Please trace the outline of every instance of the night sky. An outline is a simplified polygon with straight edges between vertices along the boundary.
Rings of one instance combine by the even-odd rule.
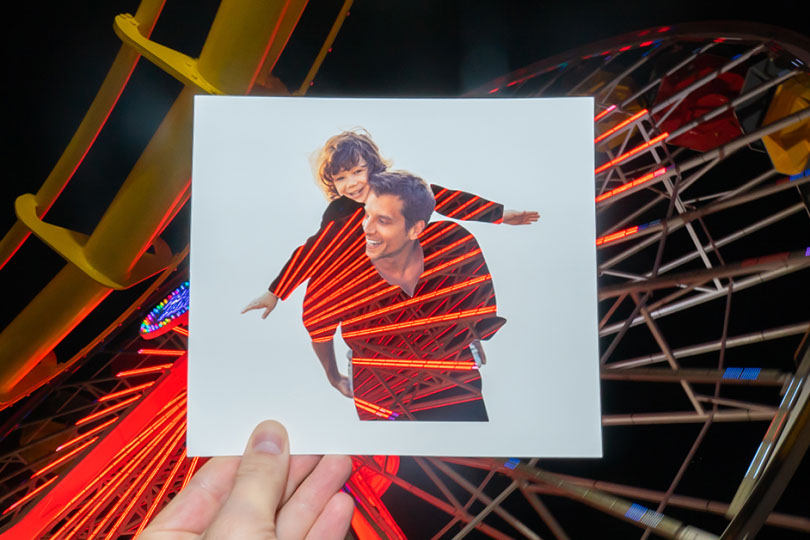
[[[750,9],[738,1],[618,2],[568,2],[356,0],[308,95],[315,96],[457,96],[528,64],[582,45],[643,28],[697,21],[741,20],[777,25],[807,35],[808,10],[806,1],[768,1]],[[0,194],[0,228],[5,232],[15,220],[13,201],[20,194],[37,192],[81,120],[121,45],[111,26],[117,13],[135,13],[137,1],[96,0],[83,2],[22,3],[16,16],[6,18],[5,46],[7,98],[5,102],[5,177]],[[90,153],[48,216],[48,221],[90,234],[181,88],[181,84],[142,58],[120,102]],[[664,437],[651,436],[654,428],[642,435],[633,427],[613,428],[605,442],[605,465],[615,464],[614,477],[586,461],[577,465],[581,474],[631,484],[642,484],[650,475],[671,478],[675,471],[638,470],[619,457],[643,444],[653,453],[684,455],[699,428],[698,424],[669,429]],[[61,267],[62,259],[31,238],[0,274],[0,297],[4,298],[0,327],[4,327]],[[298,87],[343,2],[311,0],[274,73],[291,91]],[[198,56],[219,2],[208,0],[186,2],[168,0],[151,39],[194,57]],[[78,346],[121,308],[107,302],[95,316],[95,322],[73,339]],[[166,232],[173,249],[181,248],[187,234],[187,211]],[[726,425],[713,431],[707,446],[724,444]],[[741,459],[750,461],[750,444],[758,444],[760,433],[739,444],[746,449]],[[694,490],[711,489],[690,477]],[[727,498],[726,490],[716,489],[718,498]]]

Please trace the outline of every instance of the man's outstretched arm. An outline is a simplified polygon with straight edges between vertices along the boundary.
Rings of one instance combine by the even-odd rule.
[[[333,386],[345,396],[349,398],[353,397],[350,390],[348,378],[340,374],[337,367],[333,340],[325,342],[312,342],[313,349],[322,365],[329,381]]]

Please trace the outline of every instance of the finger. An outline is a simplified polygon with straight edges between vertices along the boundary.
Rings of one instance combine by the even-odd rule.
[[[262,317],[262,319],[266,319],[268,315],[272,312],[272,308],[269,308],[269,307],[263,312]]]
[[[286,431],[280,423],[273,421],[264,421],[253,431],[236,473],[233,488],[222,509],[209,528],[206,534],[212,538],[273,538],[275,533],[275,515],[284,491],[289,465],[289,445]]]
[[[332,497],[306,536],[306,540],[341,540],[345,538],[349,527],[354,510],[354,502],[351,496],[343,492],[339,492]]]
[[[162,538],[171,535],[175,536],[179,534],[196,535],[202,534],[214,519],[230,493],[239,462],[239,457],[216,457],[208,461],[192,478],[184,489],[159,513],[145,530],[140,538],[144,540]]]
[[[311,528],[325,509],[331,498],[342,488],[352,471],[351,459],[346,456],[324,456],[313,472],[309,475],[279,512],[277,523],[277,531],[280,538],[303,538]]]
[[[290,460],[290,466],[284,494],[282,498],[281,505],[285,504],[304,480],[309,476],[321,460],[322,456],[302,456],[292,456]]]
[[[241,315],[251,310],[258,309],[259,307],[256,302],[251,302],[241,311]]]

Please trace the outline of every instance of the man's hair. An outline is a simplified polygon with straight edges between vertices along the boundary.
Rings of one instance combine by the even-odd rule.
[[[368,182],[371,192],[377,196],[384,195],[395,195],[403,202],[402,213],[405,219],[406,229],[410,229],[415,223],[421,220],[427,224],[435,207],[435,199],[432,191],[425,181],[409,172],[401,171],[384,171],[369,177]]]
[[[379,149],[367,132],[360,130],[356,131],[345,131],[327,140],[318,157],[318,177],[328,198],[333,199],[339,197],[334,185],[334,176],[344,170],[348,170],[359,164],[361,160],[365,161],[369,175],[381,172],[387,169],[388,165],[381,155]]]

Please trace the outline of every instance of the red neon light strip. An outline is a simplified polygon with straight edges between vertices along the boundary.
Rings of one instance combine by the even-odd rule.
[[[441,322],[454,321],[475,316],[488,314],[496,312],[497,306],[490,306],[482,308],[468,310],[437,316],[414,320],[396,324],[386,325],[374,328],[343,333],[343,338],[349,338],[372,335],[383,333],[390,331],[397,331],[418,326],[427,325]]]
[[[482,213],[486,210],[496,204],[491,201],[481,207],[466,215],[457,219],[464,221],[471,219],[474,216]]]
[[[655,171],[632,181],[629,181],[621,186],[618,187],[595,198],[595,202],[600,202],[636,186],[658,177],[666,173],[666,168],[662,167]]]
[[[168,477],[164,482],[158,494],[153,500],[151,505],[148,509],[137,530],[133,538],[138,538],[150,521],[152,516],[160,503],[163,499],[170,485],[173,485],[180,468],[183,464],[187,456],[186,448],[184,448]]]
[[[305,309],[313,309],[306,306],[310,304],[331,289],[327,287],[318,287],[323,281],[330,278],[330,272],[324,272],[319,278],[311,281],[308,289],[311,290],[315,289],[315,292],[305,298],[303,304]],[[354,262],[346,266],[346,268],[337,275],[331,278],[332,282],[336,283],[340,282],[343,278],[361,266],[364,262],[364,258],[358,253]],[[363,279],[372,274],[369,269],[365,273],[355,277],[351,283],[358,283]],[[345,261],[339,260],[334,263],[334,267],[337,268]],[[364,244],[365,242],[364,237],[361,237]]]
[[[360,221],[355,224],[351,223],[361,214],[362,209],[357,209],[346,222],[341,229],[319,256],[312,264],[312,269],[309,273],[310,276],[316,275],[322,266],[328,259],[327,255],[335,252],[339,248],[335,244],[341,238],[340,244],[351,238],[351,235],[344,235],[344,234],[351,224],[350,228],[359,227]]]
[[[491,280],[491,274],[487,274],[461,283],[420,296],[415,297],[405,301],[370,312],[342,322],[344,327],[357,322],[403,308],[410,306],[419,302],[423,302],[468,287],[475,285],[484,281]]]
[[[277,289],[274,293],[279,293],[276,295],[283,299],[286,299],[286,296],[283,291],[286,284],[286,280],[292,270],[295,266],[297,260],[304,248],[304,246],[299,246],[294,253],[291,261],[284,274],[280,280]]]
[[[32,474],[30,478],[35,478],[56,467],[77,454],[86,448],[98,439],[98,437],[94,437],[96,438],[91,439],[60,458],[50,463],[41,469]]]
[[[69,538],[80,531],[86,521],[105,503],[108,496],[125,480],[127,476],[136,466],[143,455],[149,451],[152,446],[156,445],[167,429],[174,424],[170,422],[161,432],[135,455],[122,469],[118,471],[110,482],[105,485],[78,511],[52,536],[58,537],[72,525],[76,520],[82,516],[82,512],[96,500],[101,499],[89,512],[85,512],[84,516],[69,534],[65,538]],[[129,455],[129,450],[134,449],[135,445],[129,445],[117,455],[114,464],[116,465]],[[104,476],[100,475],[78,495],[83,493]],[[153,423],[155,429],[165,420],[165,416]],[[115,467],[112,465],[106,469],[105,473]],[[175,416],[174,423],[178,420],[180,416]]]
[[[428,262],[453,249],[466,242],[474,238],[470,233],[468,235],[452,243],[424,258],[424,262]]]
[[[626,126],[636,121],[642,117],[648,114],[648,109],[644,109],[639,112],[608,130],[603,133],[594,139],[594,143],[598,143]]]
[[[158,372],[172,367],[172,364],[161,364],[163,365],[158,365],[142,368],[127,371],[123,371],[116,374],[116,377],[124,377],[144,374]]]
[[[172,328],[173,331],[181,335],[185,336],[189,336],[189,333],[187,329],[177,326],[176,326]]]
[[[623,230],[601,237],[596,240],[596,247],[625,237],[634,234],[638,231],[638,225],[630,228]]]
[[[122,513],[120,513],[118,519],[112,526],[104,540],[111,540],[124,520],[129,514],[134,506],[139,500],[146,488],[150,487],[150,483],[158,472],[162,470],[166,462],[175,450],[177,445],[185,434],[184,427],[182,423],[178,432],[165,448],[154,457],[147,465],[144,470],[151,471],[143,481],[140,487],[133,497],[129,498],[129,494],[137,484],[135,480],[124,495],[120,497],[119,502],[113,510],[107,514],[113,515],[123,501],[129,499],[129,503]]]
[[[431,275],[447,268],[453,266],[462,262],[468,259],[476,256],[483,251],[479,248],[444,263],[424,272],[421,277],[425,277]]]
[[[390,417],[394,414],[393,411],[387,409],[372,403],[363,400],[355,397],[354,400],[357,405],[361,408],[378,416],[386,418]]]
[[[374,299],[384,295],[397,289],[399,286],[390,286],[377,292],[353,302],[351,304],[343,306],[346,302],[351,301],[359,295],[367,292],[375,288],[378,288],[380,284],[376,284],[365,289],[338,303],[332,311],[328,311],[323,315],[314,319],[305,319],[304,321],[305,325],[309,326],[330,318],[340,313],[344,312],[362,304],[369,302]]]
[[[162,431],[143,448],[126,464],[124,468],[117,472],[113,481],[103,487],[97,494],[93,496],[83,508],[86,508],[98,499],[98,501],[89,512],[86,512],[84,517],[70,532],[65,538],[65,540],[69,539],[82,530],[87,520],[97,512],[97,510],[107,504],[110,496],[114,495],[115,491],[137,467],[140,463],[152,450],[164,436],[166,432],[178,422],[183,415],[181,411],[181,414],[176,416]],[[102,522],[98,524],[94,530],[90,535],[91,539],[97,537],[97,533],[106,523],[113,514],[108,512]],[[67,528],[69,522],[63,526],[62,531]],[[56,533],[55,537],[59,537],[59,532]],[[81,512],[77,512],[76,515],[81,515]]]
[[[459,400],[447,403],[442,403],[440,404],[414,408],[412,407],[408,409],[412,412],[417,412],[436,408],[445,407],[468,402],[480,400],[482,399],[481,395],[468,398]]]
[[[436,206],[435,210],[438,211],[448,203],[455,198],[461,194],[461,192],[460,191],[456,191],[445,200],[438,204]]]
[[[297,278],[300,271],[306,267],[306,263],[317,249],[319,245],[324,238],[327,232],[331,229],[335,222],[333,221],[328,223],[324,229],[320,233],[318,237],[312,246],[307,252],[306,257],[303,258],[294,272],[290,274],[290,283],[296,283],[298,282]]]
[[[102,430],[118,420],[117,416],[116,418],[111,419],[88,431],[78,436],[59,446],[55,451],[58,452],[65,448],[71,446],[77,442],[83,440],[92,435]]]
[[[38,487],[34,490],[30,492],[26,495],[4,510],[2,516],[9,512],[22,505],[34,497],[39,493],[45,488],[56,480],[59,476],[54,476]]]
[[[442,361],[420,360],[396,359],[362,358],[352,358],[352,365],[376,367],[394,367],[403,368],[426,369],[456,370],[461,371],[478,369],[474,361]]]
[[[336,259],[332,265],[333,268],[339,268],[345,265],[345,267],[338,275],[333,277],[326,271],[319,276],[315,276],[310,281],[309,289],[311,290],[318,287],[327,279],[338,281],[353,271],[361,265],[363,261],[362,256],[364,255],[365,237],[358,231],[358,236],[354,245],[349,247],[341,256]],[[312,298],[317,298],[325,289],[318,289]],[[305,299],[305,304],[313,300],[309,297]],[[352,263],[346,264],[350,257],[354,259]]]
[[[470,200],[458,207],[457,209],[446,215],[446,217],[451,218],[453,217],[481,198],[477,196],[473,196]]]
[[[188,351],[180,350],[174,350],[168,349],[164,350],[158,349],[139,349],[138,354],[146,355],[167,356],[180,356],[184,355]]]
[[[372,267],[344,285],[321,300],[318,303],[304,308],[304,316],[311,315],[313,311],[321,307],[325,304],[331,301],[339,298],[350,289],[358,286],[370,278],[376,275],[376,269]],[[385,282],[379,282],[368,286],[367,290],[377,288]],[[330,290],[326,287],[317,291],[320,293]],[[316,298],[319,294],[315,293],[310,299]],[[336,277],[335,282],[340,282]],[[305,298],[304,305],[307,303]],[[360,260],[361,264],[364,261]]]
[[[142,396],[140,395],[136,395],[115,405],[106,408],[102,410],[78,420],[74,425],[81,425],[89,422],[119,409],[123,408],[137,400]]]
[[[609,114],[611,112],[616,109],[616,105],[611,105],[610,107],[596,115],[594,118],[594,122],[598,121]]]
[[[625,161],[631,157],[661,142],[669,136],[669,132],[665,132],[660,135],[650,140],[601,166],[594,170],[596,175],[620,163]]]
[[[200,458],[195,456],[191,461],[185,478],[181,487],[181,491],[186,488],[187,485],[196,471],[196,468]]]
[[[98,398],[97,402],[103,402],[108,401],[114,399],[123,395],[127,395],[142,390],[151,386],[155,383],[153,381],[132,387],[110,394]]]
[[[428,237],[420,241],[423,247],[424,247],[453,230],[450,222],[441,221],[429,224],[427,228],[423,231],[422,236]],[[430,237],[426,235],[433,233],[437,228],[440,230]]]

